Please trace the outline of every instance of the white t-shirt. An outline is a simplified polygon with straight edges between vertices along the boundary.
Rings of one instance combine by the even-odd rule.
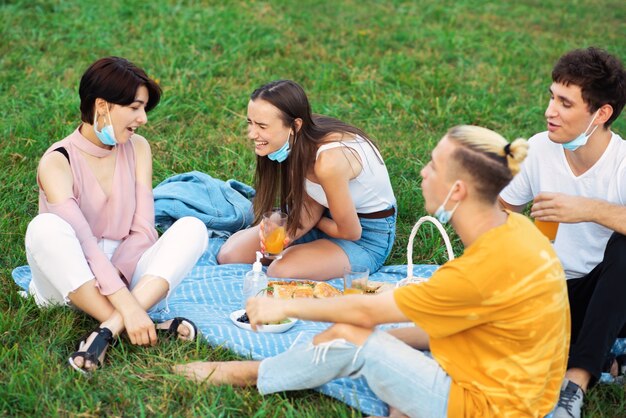
[[[371,213],[387,209],[396,203],[386,166],[377,150],[363,138],[356,136],[354,140],[331,142],[322,145],[317,149],[316,160],[320,153],[326,150],[342,146],[351,148],[357,152],[362,162],[362,170],[357,177],[349,181],[349,191],[358,213]],[[322,206],[328,208],[327,198],[321,185],[306,179],[305,184],[307,194]]]
[[[603,200],[616,204],[626,205],[626,142],[614,132],[607,148],[596,164],[580,176],[574,175],[567,161],[562,146],[551,141],[545,131],[532,137],[529,141],[529,153],[521,168],[520,172],[501,193],[500,197],[506,202],[513,205],[523,205],[531,201],[541,192],[555,192]],[[602,261],[606,244],[613,231],[591,221],[574,224],[560,223],[554,245],[555,250],[563,265],[567,279],[579,278],[587,274]]]

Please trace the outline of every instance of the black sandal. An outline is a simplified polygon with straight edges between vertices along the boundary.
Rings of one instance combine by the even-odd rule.
[[[71,355],[68,360],[70,365],[76,370],[84,374],[89,374],[90,372],[76,365],[74,361],[75,357],[83,357],[84,361],[83,366],[89,361],[96,365],[96,367],[100,367],[101,365],[99,358],[102,354],[113,341],[113,333],[107,328],[98,328],[98,329],[90,333],[80,341],[76,352]],[[94,333],[97,333],[87,350],[82,350],[90,335]]]
[[[187,341],[194,341],[198,333],[196,325],[191,321],[185,318],[181,317],[175,317],[168,328],[156,328],[157,334],[167,337],[171,337],[174,336],[182,340]],[[189,335],[185,338],[181,338],[178,333],[178,328],[181,324],[185,326],[189,329]],[[156,325],[162,324],[170,320],[166,320]]]

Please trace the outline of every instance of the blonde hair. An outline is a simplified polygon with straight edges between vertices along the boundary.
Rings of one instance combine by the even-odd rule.
[[[528,144],[525,139],[519,138],[510,143],[498,133],[482,127],[467,125],[460,125],[449,130],[446,135],[448,139],[459,145],[452,155],[454,159],[477,183],[477,190],[485,199],[490,201],[495,200],[500,192],[520,170],[521,164],[527,156]]]

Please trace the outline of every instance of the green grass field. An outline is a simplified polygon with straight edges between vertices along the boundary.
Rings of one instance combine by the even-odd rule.
[[[1,0],[0,5],[0,299],[0,416],[243,416],[266,417],[301,416],[361,416],[343,404],[311,391],[261,397],[255,390],[199,387],[171,375],[168,368],[176,362],[199,359],[233,359],[232,353],[200,343],[192,346],[168,342],[151,349],[137,348],[124,341],[109,352],[104,369],[85,379],[65,366],[77,340],[96,323],[79,312],[60,308],[39,311],[33,301],[19,298],[10,270],[26,263],[22,240],[29,220],[37,213],[36,165],[41,154],[53,142],[73,132],[79,121],[78,81],[87,66],[101,56],[118,55],[131,59],[159,81],[164,91],[163,100],[141,132],[151,142],[154,156],[154,184],[174,174],[198,169],[220,179],[234,178],[251,183],[254,169],[253,151],[245,136],[245,112],[249,94],[257,86],[278,78],[295,79],[307,90],[314,110],[354,123],[375,137],[386,159],[399,205],[399,236],[389,264],[405,263],[407,237],[413,223],[424,214],[419,172],[434,145],[452,125],[472,123],[494,129],[509,138],[527,137],[545,128],[543,113],[549,98],[550,71],[556,59],[567,50],[592,45],[602,46],[626,61],[626,4],[621,0],[572,1],[528,0],[486,2],[477,0],[409,1],[190,1],[174,0],[85,2],[74,0]],[[586,416],[626,417],[626,395],[623,387],[605,386],[591,391],[587,401]],[[425,229],[416,248],[416,262],[439,263],[445,261],[440,240]],[[623,116],[613,125],[616,131],[626,135],[626,124]]]

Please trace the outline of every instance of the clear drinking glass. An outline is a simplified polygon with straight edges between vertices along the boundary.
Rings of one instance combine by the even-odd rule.
[[[367,284],[369,276],[369,270],[366,266],[352,265],[349,267],[345,267],[343,276],[344,282],[344,294],[364,294],[367,288]]]
[[[264,249],[263,256],[268,259],[278,259],[282,258],[282,253],[284,249],[284,243],[286,236],[287,214],[278,210],[266,212],[262,218],[262,238]]]

